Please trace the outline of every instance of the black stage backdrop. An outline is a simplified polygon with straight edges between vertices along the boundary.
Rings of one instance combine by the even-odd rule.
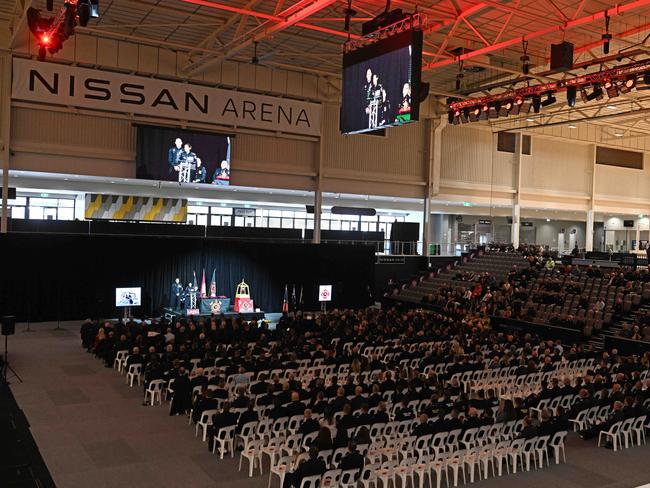
[[[0,315],[16,315],[19,320],[41,321],[48,320],[70,320],[88,317],[114,317],[122,314],[115,306],[115,287],[141,286],[143,290],[143,306],[132,311],[138,316],[159,314],[161,306],[168,306],[172,282],[177,275],[186,286],[195,270],[199,281],[204,267],[208,288],[212,272],[216,268],[217,293],[234,299],[236,286],[243,278],[249,285],[255,305],[265,311],[280,311],[285,282],[289,285],[289,295],[295,282],[297,295],[302,283],[306,310],[317,308],[318,284],[333,284],[333,306],[360,307],[368,304],[368,285],[372,286],[374,273],[374,248],[370,246],[287,244],[259,242],[240,242],[209,239],[114,236],[70,236],[34,234],[9,234],[0,238],[4,261],[0,286]]]

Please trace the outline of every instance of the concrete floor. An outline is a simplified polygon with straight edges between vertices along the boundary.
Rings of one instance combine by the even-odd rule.
[[[169,417],[167,407],[145,407],[141,405],[142,388],[129,388],[115,370],[104,368],[100,362],[81,348],[78,330],[80,323],[62,324],[64,331],[54,331],[55,324],[32,324],[33,333],[24,332],[24,326],[18,326],[16,335],[9,338],[9,356],[12,366],[25,382],[12,381],[11,387],[16,399],[31,425],[32,432],[58,488],[123,488],[134,487],[179,488],[183,487],[264,488],[268,485],[268,475],[247,478],[246,468],[241,474],[237,469],[238,459],[221,460],[207,452],[207,446],[194,436],[194,430],[184,417]],[[476,488],[512,488],[524,486],[534,488],[632,488],[650,482],[650,444],[614,453],[570,434],[567,443],[567,463],[536,471],[494,478],[475,483]],[[273,487],[279,486],[275,476]]]

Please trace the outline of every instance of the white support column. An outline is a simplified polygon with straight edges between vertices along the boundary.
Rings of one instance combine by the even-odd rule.
[[[322,202],[322,192],[318,188],[315,192],[314,205],[314,226],[312,242],[314,244],[320,244],[321,240],[321,224]]]
[[[596,184],[595,180],[596,176],[596,146],[594,143],[591,147],[591,179],[588,208],[586,217],[585,240],[585,249],[587,253],[593,251],[594,245],[594,218],[595,196],[595,190]]]
[[[426,196],[424,200],[423,209],[423,245],[422,256],[429,256],[429,250],[431,227],[431,200],[429,196]]]
[[[3,54],[1,59],[2,63],[2,77],[0,99],[0,137],[2,141],[2,204],[0,220],[0,233],[4,234],[8,232],[8,200],[9,178],[10,138],[11,132],[10,128],[11,116],[11,90],[12,68],[12,59],[10,54]]]
[[[512,214],[511,237],[513,248],[518,249],[520,242],[520,216],[521,212],[520,201],[521,177],[522,145],[523,134],[517,133],[515,140],[515,152],[513,158],[513,164],[515,192],[514,194]]]
[[[586,221],[585,244],[585,251],[589,252],[593,251],[594,226],[594,211],[591,209],[587,211]]]
[[[313,244],[320,244],[321,240],[321,225],[322,203],[322,178],[324,162],[324,149],[322,133],[323,133],[323,124],[321,120],[321,136],[319,140],[319,152],[318,161],[315,190],[314,197],[314,225],[312,241]]]

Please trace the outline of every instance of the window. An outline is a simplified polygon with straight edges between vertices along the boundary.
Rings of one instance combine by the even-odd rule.
[[[532,137],[529,135],[522,135],[522,154],[525,155],[532,155],[531,148],[532,150],[531,145]]]
[[[641,152],[630,151],[597,146],[596,155],[596,164],[615,166],[625,168],[642,170],[644,154]]]
[[[499,132],[497,140],[497,151],[502,152],[515,153],[516,141],[516,133],[512,132]]]

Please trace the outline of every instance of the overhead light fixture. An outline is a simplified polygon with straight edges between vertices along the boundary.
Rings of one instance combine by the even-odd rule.
[[[550,222],[551,220],[552,219],[548,218],[547,217],[546,222]]]
[[[576,129],[577,127],[577,126],[573,124],[569,124],[571,125],[568,125],[568,128],[572,129]]]
[[[603,93],[602,88],[599,84],[595,84],[593,88],[593,91],[587,96],[587,100],[589,101],[598,100],[602,100],[603,96]]]
[[[555,96],[554,96],[552,92],[548,92],[547,94],[547,98],[541,102],[541,107],[546,107],[551,105],[557,102],[557,100]]]
[[[539,95],[535,95],[532,97],[532,101],[533,109],[535,113],[539,113],[540,111],[541,102],[541,98]]]
[[[534,122],[534,119],[530,118],[526,118],[526,121],[529,122]]]
[[[628,93],[634,89],[636,84],[636,77],[635,75],[631,75],[626,78],[624,82],[621,86],[620,91],[623,93]]]
[[[613,98],[618,96],[619,94],[618,87],[615,81],[610,80],[606,80],[604,84],[604,87],[606,91],[609,98]]]
[[[577,87],[573,86],[569,86],[568,88],[567,86],[567,103],[569,107],[574,107],[576,104],[577,91]]]
[[[615,110],[617,107],[614,105],[610,105],[612,104],[608,105],[607,106],[606,108],[610,110]]]
[[[583,103],[587,103],[589,100],[587,92],[585,88],[584,87],[580,89],[580,95]]]
[[[622,133],[615,133],[614,135],[617,137],[622,137],[625,135]]]

